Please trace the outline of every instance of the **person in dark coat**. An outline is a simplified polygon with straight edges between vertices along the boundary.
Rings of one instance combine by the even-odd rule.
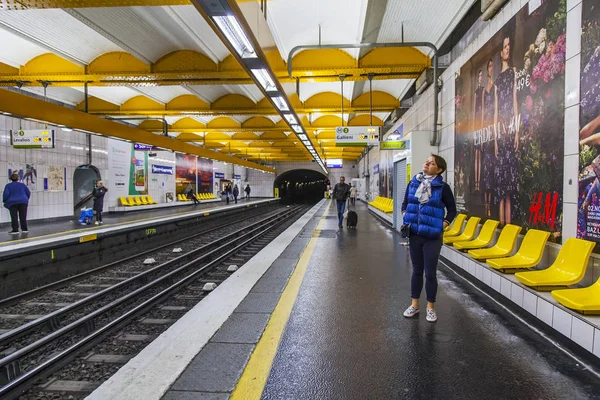
[[[31,193],[28,187],[23,183],[19,181],[19,174],[13,173],[10,177],[10,182],[4,187],[3,198],[4,207],[10,211],[12,230],[8,233],[16,236],[19,232],[19,221],[20,223],[22,233],[28,233],[27,222],[27,208]]]
[[[99,225],[103,224],[102,213],[103,211],[104,197],[108,190],[103,184],[103,181],[98,181],[95,188],[94,188],[92,193],[93,199],[93,209],[96,216],[96,220],[95,225]]]
[[[246,187],[244,190],[246,194],[246,199],[249,200],[250,198],[251,189],[248,183]]]
[[[239,189],[237,184],[236,184],[233,189],[233,194],[235,202],[236,205],[237,203],[237,199],[239,195]]]
[[[194,205],[200,204],[196,197],[195,194],[194,190],[191,186],[187,194],[187,197],[193,201]]]
[[[232,193],[232,189],[231,184],[228,184],[225,189],[226,197],[226,204],[229,204],[230,201],[230,197]]]

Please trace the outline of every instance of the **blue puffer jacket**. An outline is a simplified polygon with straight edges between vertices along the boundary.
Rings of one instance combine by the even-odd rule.
[[[27,186],[20,182],[10,182],[5,186],[3,194],[3,200],[5,208],[9,208],[14,205],[24,204],[27,205],[29,201],[31,194]]]
[[[445,206],[442,200],[443,190],[445,185],[441,176],[437,176],[431,183],[431,195],[429,201],[421,206],[415,194],[421,182],[415,176],[410,182],[407,195],[408,201],[404,218],[404,224],[410,224],[411,228],[411,233],[431,239],[437,239],[441,237],[443,232],[445,211]]]

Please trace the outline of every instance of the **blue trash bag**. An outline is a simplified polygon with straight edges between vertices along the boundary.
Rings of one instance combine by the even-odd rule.
[[[79,223],[83,225],[87,225],[91,224],[92,221],[94,216],[94,213],[92,209],[83,209],[81,212],[79,219]]]

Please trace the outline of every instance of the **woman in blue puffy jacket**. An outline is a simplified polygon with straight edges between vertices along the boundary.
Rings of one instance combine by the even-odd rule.
[[[442,245],[443,232],[456,216],[456,207],[454,197],[449,185],[444,182],[441,175],[447,168],[446,162],[442,157],[432,154],[425,163],[422,172],[414,176],[407,188],[402,208],[404,225],[410,225],[409,246],[413,269],[411,281],[411,292],[412,304],[404,313],[404,317],[412,317],[419,312],[419,300],[423,285],[423,273],[425,273],[425,282],[427,301],[427,321],[434,322],[438,319],[434,306],[436,300],[437,286],[437,264]]]
[[[3,202],[5,208],[9,209],[11,218],[12,230],[8,234],[15,235],[19,234],[19,220],[21,227],[22,233],[28,233],[27,222],[27,210],[29,199],[31,195],[30,191],[26,185],[19,181],[19,174],[13,173],[10,177],[11,182],[5,186],[3,194]]]

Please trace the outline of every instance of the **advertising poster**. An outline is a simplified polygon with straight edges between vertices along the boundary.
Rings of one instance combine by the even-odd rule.
[[[31,192],[38,191],[43,191],[43,182],[38,183],[38,166],[33,164],[28,164],[8,163],[8,176],[13,175],[11,174],[16,173],[20,176],[20,181],[26,185]]]
[[[62,191],[66,190],[66,168],[59,166],[48,166],[47,168],[45,180],[47,181],[46,188],[50,191]]]
[[[583,8],[582,15],[580,99],[580,160],[577,237],[594,241],[600,241],[600,102],[600,2],[593,0],[584,0],[582,4]]]
[[[455,194],[459,211],[484,218],[498,219],[502,225],[509,223],[523,226],[524,230],[534,228],[552,232],[551,241],[560,242],[562,223],[562,206],[564,135],[564,108],[566,29],[566,0],[546,0],[537,8],[531,9],[533,2],[528,3],[462,67],[456,78],[455,119],[456,140],[455,149]]]
[[[130,160],[131,160],[129,178],[129,195],[143,195],[148,194],[148,154],[146,151],[136,150],[133,145],[129,144],[131,153]]]
[[[108,145],[108,165],[109,175],[106,180],[108,185],[108,190],[109,198],[113,201],[115,201],[121,197],[130,195],[129,188],[129,183],[131,160],[131,143],[110,139]]]
[[[197,194],[196,180],[197,178],[196,156],[180,154],[176,153],[176,194],[186,194],[191,187]]]
[[[198,158],[198,188],[198,193],[213,193],[213,160],[202,158]]]

